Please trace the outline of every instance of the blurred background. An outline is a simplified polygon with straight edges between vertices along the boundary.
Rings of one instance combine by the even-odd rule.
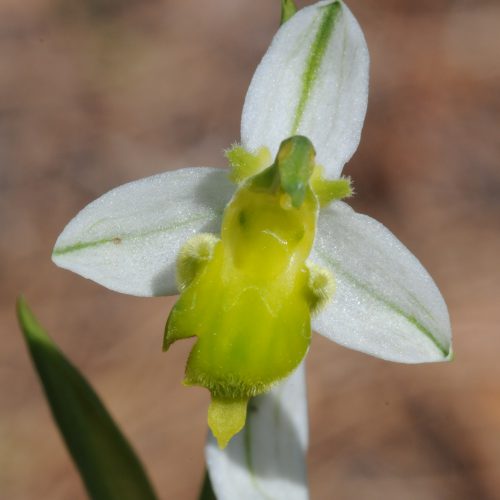
[[[43,324],[65,352],[90,380],[144,461],[162,499],[195,499],[202,478],[208,392],[180,386],[190,342],[179,343],[167,354],[160,352],[164,323],[174,299],[142,299],[116,294],[52,265],[51,249],[64,224],[89,202],[115,185],[182,166],[224,166],[222,150],[239,138],[240,113],[248,83],[279,22],[279,0],[23,0],[0,1],[0,498],[12,500],[49,499],[85,499],[84,490],[52,420],[14,317],[15,296],[22,291]],[[352,206],[382,221],[416,254],[435,279],[448,302],[454,333],[455,361],[449,364],[409,366],[388,363],[345,349],[316,336],[308,358],[310,433],[309,475],[312,499],[482,500],[500,498],[500,152],[499,129],[500,107],[500,3],[496,0],[350,0],[349,5],[365,31],[372,58],[369,108],[360,148],[345,170],[353,178],[357,193]]]

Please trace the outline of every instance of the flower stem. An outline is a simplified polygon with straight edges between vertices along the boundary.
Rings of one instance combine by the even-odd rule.
[[[213,490],[210,479],[208,473],[206,469],[201,491],[199,496],[199,500],[217,500],[217,499]]]
[[[281,0],[281,16],[280,25],[284,24],[287,21],[296,13],[297,9],[297,8],[293,0]]]

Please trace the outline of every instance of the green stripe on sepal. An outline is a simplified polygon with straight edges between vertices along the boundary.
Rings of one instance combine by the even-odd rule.
[[[24,299],[20,298],[17,303],[17,312],[20,325],[54,417],[69,450],[79,470],[90,497],[95,500],[154,500],[156,496],[141,464],[131,447],[91,387],[77,370],[64,356],[42,328],[28,307]]]
[[[125,241],[139,240],[143,240],[156,235],[166,233],[184,228],[192,224],[210,220],[211,214],[195,214],[192,216],[184,219],[179,222],[147,231],[132,233],[126,235],[114,236],[111,237],[87,241],[82,241],[69,245],[61,246],[57,246],[53,249],[52,256],[56,257],[92,248],[110,244],[119,245]]]
[[[436,336],[413,315],[406,312],[399,306],[386,298],[367,284],[362,282],[350,273],[344,270],[339,262],[332,259],[323,252],[317,252],[334,270],[337,275],[342,275],[353,286],[360,292],[368,295],[382,306],[388,309],[403,318],[416,328],[419,332],[429,339],[440,352],[446,360],[452,360],[452,352],[450,346],[446,347],[443,343],[438,340]],[[432,315],[426,311],[424,306],[419,304],[420,308],[428,314],[432,319]]]
[[[327,47],[334,29],[335,23],[341,8],[340,2],[334,2],[324,7],[322,12],[318,30],[310,51],[306,64],[305,70],[302,76],[302,87],[298,103],[296,108],[292,130],[292,134],[296,134],[305,111],[309,97],[316,82],[320,67]]]
[[[408,249],[382,224],[365,215],[356,213],[351,207],[339,200],[323,210],[319,218],[316,239],[311,261],[326,267],[335,277],[336,289],[334,297],[313,320],[313,329],[326,337],[347,347],[387,360],[406,363],[420,363],[450,360],[452,333],[446,304],[436,284],[422,265]]]

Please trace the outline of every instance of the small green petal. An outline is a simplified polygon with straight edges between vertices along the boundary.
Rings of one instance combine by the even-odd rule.
[[[335,201],[343,199],[352,196],[354,193],[351,183],[351,179],[348,177],[341,177],[340,179],[332,180],[326,179],[323,174],[324,168],[317,164],[312,175],[310,184],[312,189],[317,197],[321,207],[324,207]]]
[[[271,157],[268,149],[264,147],[259,149],[256,154],[251,153],[239,145],[235,145],[224,153],[232,168],[229,176],[231,181],[236,183],[240,183],[249,178],[255,175],[271,164]]]

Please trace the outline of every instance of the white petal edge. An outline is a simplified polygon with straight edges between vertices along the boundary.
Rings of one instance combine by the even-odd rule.
[[[218,500],[308,500],[308,492],[306,470],[306,457],[308,442],[308,427],[305,368],[302,363],[293,374],[266,394],[262,395],[251,400],[245,428],[231,440],[226,449],[220,451],[214,438],[210,432],[205,451],[208,470],[213,489]]]
[[[280,28],[254,74],[244,104],[241,127],[241,138],[243,146],[254,152],[260,147],[267,146],[274,157],[282,140],[292,135],[300,134],[308,137],[316,149],[318,163],[325,167],[326,175],[331,178],[339,177],[343,167],[357,149],[367,106],[369,70],[369,54],[363,34],[356,20],[344,3],[329,0],[319,2],[298,12]],[[320,31],[324,42],[324,47],[318,41]],[[334,16],[337,3],[340,7],[336,16]],[[301,101],[304,105],[301,114]]]
[[[443,361],[451,358],[451,328],[446,304],[434,281],[416,258],[388,229],[375,220],[365,215],[358,214],[344,202],[337,202],[320,213],[315,244],[311,257],[312,261],[329,269],[335,277],[336,289],[334,296],[324,309],[312,322],[313,330],[344,346],[387,360],[408,363]]]
[[[56,264],[92,280],[112,290],[138,296],[176,295],[175,262],[179,249],[190,237],[200,232],[219,233],[223,210],[233,193],[235,187],[228,181],[227,170],[210,168],[188,168],[167,172],[125,184],[110,191],[88,205],[69,222],[57,240],[52,257]]]

